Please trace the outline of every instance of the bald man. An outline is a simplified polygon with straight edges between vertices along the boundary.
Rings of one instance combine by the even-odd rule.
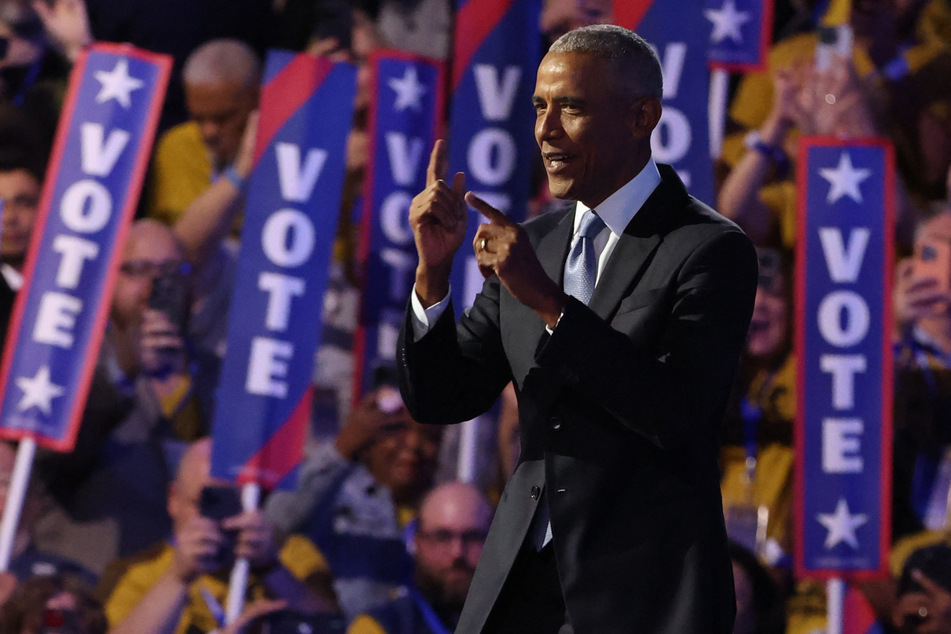
[[[441,634],[455,629],[493,516],[493,510],[483,494],[474,486],[458,482],[450,482],[437,487],[425,497],[420,508],[417,529],[414,537],[415,587],[409,588],[393,601],[356,618],[348,630],[348,634]]]
[[[213,184],[220,181],[230,184],[237,195],[241,192],[251,167],[250,156],[241,156],[240,148],[249,115],[257,107],[261,74],[260,60],[250,46],[238,40],[218,39],[207,42],[195,50],[186,61],[182,73],[187,109],[191,120],[168,130],[158,142],[152,163],[145,205],[147,214],[172,225],[189,205]]]

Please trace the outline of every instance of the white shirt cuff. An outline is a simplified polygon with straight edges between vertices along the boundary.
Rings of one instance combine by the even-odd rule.
[[[443,313],[449,304],[451,293],[446,295],[442,300],[427,308],[423,308],[416,291],[415,283],[411,294],[412,324],[414,336],[414,340],[418,341],[432,329],[432,327]]]

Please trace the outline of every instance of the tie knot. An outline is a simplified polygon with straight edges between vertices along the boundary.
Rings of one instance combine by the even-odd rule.
[[[604,221],[592,210],[587,210],[583,215],[577,233],[578,237],[592,239],[598,235],[603,229],[605,225]]]

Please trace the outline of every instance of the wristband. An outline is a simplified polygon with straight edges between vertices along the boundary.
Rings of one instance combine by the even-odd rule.
[[[784,178],[788,167],[788,159],[783,149],[776,145],[771,145],[765,142],[757,130],[752,130],[744,137],[744,146],[748,149],[756,152],[763,156],[769,161],[776,166],[777,171],[777,175],[780,179]]]
[[[908,63],[902,54],[899,54],[884,65],[881,70],[883,76],[892,81],[897,81],[906,76],[910,73],[910,68]]]
[[[233,165],[229,165],[222,173],[222,176],[230,182],[242,195],[245,193],[246,185],[246,179],[241,177],[236,170]]]

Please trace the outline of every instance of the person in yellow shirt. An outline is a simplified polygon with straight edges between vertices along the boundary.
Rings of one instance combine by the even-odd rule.
[[[320,556],[302,539],[289,539],[282,548],[278,548],[273,527],[259,510],[243,512],[220,521],[201,515],[199,505],[203,489],[213,483],[210,477],[211,440],[206,438],[192,444],[182,458],[177,477],[169,491],[167,507],[175,528],[173,537],[138,563],[132,565],[120,579],[104,605],[113,633],[209,632],[224,626],[224,606],[229,572],[236,558],[245,557],[250,563],[252,575],[246,597],[252,601],[267,598],[284,599],[287,608],[300,612],[334,614],[337,610],[332,596],[323,596],[303,581],[326,567]]]
[[[231,182],[237,191],[242,191],[251,167],[250,162],[237,160],[248,118],[257,106],[261,73],[260,61],[253,49],[241,41],[229,39],[216,39],[208,42],[196,49],[186,60],[182,74],[187,108],[191,119],[168,130],[158,141],[152,161],[144,208],[148,215],[172,225],[191,203],[214,183],[221,179]]]

